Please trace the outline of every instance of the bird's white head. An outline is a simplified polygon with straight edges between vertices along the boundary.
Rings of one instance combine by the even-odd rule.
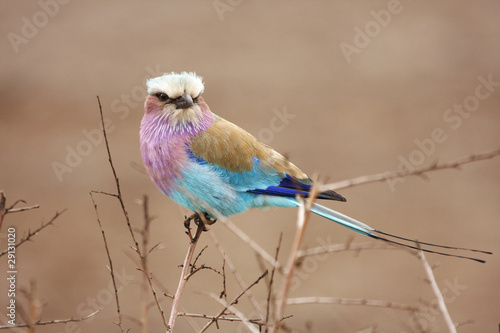
[[[158,77],[147,80],[148,96],[145,103],[145,109],[146,115],[158,116],[163,120],[168,122],[170,127],[180,129],[189,126],[197,127],[204,113],[210,112],[203,100],[201,96],[204,90],[204,86],[201,78],[194,73],[183,72],[181,73],[168,73]]]

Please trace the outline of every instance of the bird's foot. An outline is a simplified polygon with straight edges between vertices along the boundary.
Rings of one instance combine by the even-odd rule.
[[[215,223],[218,219],[213,219],[209,217],[208,213],[195,213],[189,217],[186,217],[185,222],[184,220],[184,225],[188,231],[190,231],[190,227],[191,221],[195,221],[193,222],[198,226],[202,225],[204,229],[202,230],[205,231],[209,231],[206,227],[207,225],[211,225]]]
[[[185,215],[184,225],[187,230],[190,231],[191,228],[190,227],[191,221],[197,217],[198,217],[198,213],[195,213],[189,217],[186,217]]]

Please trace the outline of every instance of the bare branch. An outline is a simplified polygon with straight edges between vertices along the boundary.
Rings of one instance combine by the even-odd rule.
[[[302,297],[298,298],[291,298],[287,299],[287,305],[314,304],[328,304],[351,305],[362,305],[376,307],[381,307],[409,311],[419,311],[419,307],[396,302],[379,300],[361,299],[340,298],[334,297]]]
[[[114,167],[110,151],[110,149],[105,126],[102,108],[99,96],[97,96],[101,120],[102,129],[108,156],[108,160],[114,177],[117,191],[117,194],[104,193],[100,192],[103,194],[107,194],[116,197],[118,200],[122,209],[123,214],[124,214],[129,231],[135,247],[135,251],[142,257],[141,251],[138,243],[134,234],[130,221],[121,193],[120,185],[118,177]]]
[[[427,280],[431,286],[432,289],[436,297],[437,302],[439,311],[442,313],[448,329],[450,333],[457,333],[456,327],[453,322],[449,313],[443,296],[438,286],[434,276],[433,271],[431,267],[427,261],[423,252],[424,251],[420,251],[416,254],[421,261],[424,267],[427,276]]]
[[[14,209],[9,209],[8,208],[7,213],[14,213],[21,212],[25,211],[39,208],[40,207],[37,203],[37,205],[30,206]]]
[[[243,320],[238,317],[232,317],[220,316],[216,318],[216,316],[210,316],[203,314],[198,314],[181,312],[177,315],[179,316],[190,317],[194,318],[209,319],[219,321],[240,322]],[[257,319],[248,319],[249,322],[260,326],[264,326],[266,324],[264,324]]]
[[[423,176],[428,172],[449,169],[457,169],[462,165],[495,157],[500,155],[500,149],[499,149],[485,153],[473,154],[453,161],[442,163],[434,163],[425,167],[416,168],[412,170],[407,169],[389,172],[385,172],[371,175],[362,176],[334,183],[327,184],[321,187],[321,191],[330,190],[336,190],[355,186],[368,183],[385,181],[390,179],[406,177],[416,175]]]
[[[33,209],[40,208],[39,207],[38,203],[37,205],[19,208],[13,208],[19,203],[26,203],[24,200],[20,199],[14,202],[15,203],[8,207],[6,207],[6,198],[3,191],[0,191],[0,228],[1,228],[4,216],[10,213],[13,213],[25,211]]]
[[[223,274],[221,272],[214,268],[209,266],[207,266],[204,264],[203,263],[200,267],[194,268],[194,265],[191,265],[192,267],[189,274],[184,278],[188,281],[190,277],[200,271],[204,269],[207,269],[213,271],[218,274],[224,278]]]
[[[115,181],[116,188],[117,190],[117,194],[110,193],[101,191],[90,191],[96,193],[112,196],[117,198],[120,204],[123,214],[125,218],[129,233],[134,244],[133,250],[137,253],[141,261],[142,271],[145,275],[150,286],[154,298],[164,323],[165,327],[168,327],[164,314],[163,309],[158,301],[157,296],[152,284],[152,274],[150,274],[147,268],[147,265],[144,265],[143,261],[145,257],[142,253],[143,252],[140,247],[136,238],[132,227],[130,221],[121,193],[120,185],[118,177],[114,167],[107,136],[104,120],[102,108],[99,96],[97,96],[98,103],[101,120],[102,129],[107,151],[108,159]]]
[[[225,300],[220,298],[216,295],[213,293],[208,293],[209,296],[224,306],[225,306],[224,312],[229,309],[229,310],[237,316],[247,327],[252,333],[259,333],[259,330],[254,326],[252,324],[248,318],[240,311],[237,309],[231,304],[230,304]],[[210,323],[217,322],[218,318],[216,316],[214,320],[213,318],[207,325],[211,325],[212,324]],[[199,332],[201,333],[206,331],[207,326],[206,326]]]
[[[167,332],[172,332],[174,328],[179,309],[180,301],[187,281],[186,277],[190,274],[190,263],[192,259],[194,252],[195,248],[203,230],[205,230],[204,223],[199,223],[194,238],[189,235],[191,240],[183,265],[181,274],[180,279],[177,290],[175,294],[174,299],[171,310],[169,321],[167,327]]]
[[[147,272],[148,263],[147,261],[147,257],[150,251],[148,251],[149,235],[150,237],[149,229],[152,219],[149,214],[149,201],[147,195],[143,195],[142,202],[144,226],[140,231],[142,239],[142,252],[146,253],[141,259],[141,266],[143,269],[143,273],[141,288],[141,318],[140,322],[141,332],[146,333],[148,332],[148,289],[149,281],[150,277]],[[156,295],[156,292],[153,294]],[[157,298],[154,300],[157,301]]]
[[[220,295],[220,298],[224,297],[224,298],[227,302],[227,291],[226,280],[226,276],[225,269],[226,263],[225,259],[223,259],[222,270],[222,275],[223,279],[222,283],[223,285],[223,289]]]
[[[15,245],[16,248],[23,244],[24,243],[31,240],[31,238],[37,235],[41,231],[47,227],[47,226],[52,225],[57,218],[64,213],[67,209],[65,209],[60,212],[56,212],[55,214],[48,222],[44,223],[42,222],[41,226],[33,231],[28,230],[28,235],[24,237],[17,243]],[[6,250],[0,253],[0,257],[1,257],[9,252]]]
[[[224,308],[213,318],[206,324],[200,332],[201,333],[205,332],[214,322],[217,322],[218,318],[222,316],[225,312],[225,311],[229,309],[231,311],[236,315],[249,327],[252,332],[259,332],[254,327],[250,325],[250,321],[246,317],[233,307],[234,304],[236,304],[240,297],[244,295],[248,290],[258,283],[263,278],[268,274],[267,269],[260,277],[245,289],[241,292],[235,298],[231,303],[227,303],[225,300],[218,297],[214,293],[209,293],[209,297],[210,296],[220,303],[224,305]]]
[[[279,329],[282,323],[284,311],[286,305],[286,301],[290,288],[292,279],[296,266],[298,252],[299,252],[309,219],[312,205],[319,192],[320,187],[319,182],[316,182],[317,185],[313,186],[310,193],[310,198],[306,203],[299,197],[297,197],[299,204],[297,224],[297,229],[286,269],[282,288],[276,302],[277,303],[276,312],[274,316],[274,324],[271,328],[271,332],[278,332]]]
[[[149,199],[147,195],[144,195],[141,203],[143,208],[143,214],[144,226],[139,232],[142,238],[142,251],[143,255],[139,255],[140,263],[140,270],[143,274],[143,277],[141,289],[142,298],[141,311],[142,316],[141,322],[142,332],[144,333],[148,332],[147,317],[147,313],[150,307],[148,303],[147,291],[148,287],[153,296],[154,302],[159,312],[165,327],[168,327],[167,321],[165,317],[165,313],[158,298],[158,295],[153,285],[153,275],[149,270],[148,262],[147,258],[150,253],[159,246],[160,243],[156,244],[148,250],[150,233],[150,225],[154,218],[149,215]]]
[[[92,192],[89,192],[90,196],[93,203],[97,221],[102,235],[107,256],[109,264],[109,268],[113,285],[117,310],[118,318],[118,322],[116,323],[122,332],[125,332],[122,323],[122,314],[120,310],[120,306],[118,292],[113,266],[105,233],[102,226],[99,216],[97,205],[94,200]]]
[[[347,251],[358,251],[372,249],[402,250],[411,251],[405,248],[388,243],[380,242],[366,242],[352,243],[346,242],[348,243],[335,244],[331,244],[319,247],[311,248],[299,251],[296,257],[300,258],[328,253],[333,253]]]
[[[38,321],[30,325],[40,326],[45,325],[59,324],[62,324],[70,322],[77,322],[85,320],[90,318],[102,310],[98,310],[90,314],[80,318],[72,318],[59,320],[43,321]],[[16,325],[10,325],[0,326],[0,329],[9,329],[16,328],[29,327],[29,325],[27,324],[18,324]]]
[[[273,297],[274,296],[272,290],[274,279],[275,271],[275,267],[273,267],[268,287],[268,294],[267,298],[266,315],[265,322],[268,323],[269,319],[270,313],[275,311],[274,306],[275,305]],[[280,237],[278,243],[275,254],[275,260],[277,261],[281,245],[283,233],[280,233]],[[268,327],[266,327],[266,332],[268,332]],[[271,306],[273,306],[272,310]]]
[[[213,230],[210,230],[208,233],[212,239],[212,241],[227,265],[233,274],[235,278],[241,289],[248,290],[246,294],[250,302],[259,316],[263,321],[264,315],[262,310],[258,302],[253,295],[246,285],[243,279],[236,269],[236,268],[219,242]]]
[[[205,246],[199,253],[195,258],[192,264],[191,271],[192,273],[196,268],[196,264],[198,260],[201,256],[202,254],[208,246]]]

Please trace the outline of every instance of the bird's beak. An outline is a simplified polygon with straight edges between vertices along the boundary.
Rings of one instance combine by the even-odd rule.
[[[178,99],[173,100],[173,102],[176,106],[176,109],[186,109],[192,106],[193,106],[193,100],[189,94],[187,93],[186,92],[183,96],[176,98]]]

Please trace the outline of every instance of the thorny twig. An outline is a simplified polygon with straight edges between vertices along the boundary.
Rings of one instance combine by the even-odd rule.
[[[150,230],[150,225],[154,218],[149,215],[149,199],[147,195],[143,195],[141,203],[143,208],[143,216],[144,224],[143,228],[140,232],[142,239],[142,253],[145,253],[141,258],[141,270],[143,273],[143,279],[141,287],[141,316],[140,325],[143,333],[148,333],[148,318],[147,313],[149,308],[148,303],[148,292],[147,294],[148,286],[154,296],[156,306],[158,307],[163,318],[164,318],[163,310],[156,295],[157,295],[152,283],[152,273],[149,273],[148,264],[148,255],[160,244],[157,244],[150,249],[148,249]]]
[[[257,313],[262,320],[264,320],[264,315],[262,310],[258,302],[251,292],[248,288],[242,277],[237,270],[235,266],[230,259],[226,252],[221,245],[213,230],[210,230],[208,233],[212,239],[212,241],[219,252],[224,261],[227,265],[233,274],[235,278],[241,289],[247,289],[246,295]]]
[[[223,260],[222,269],[223,285],[223,289],[219,297],[221,298],[225,297],[224,298],[227,302],[227,294],[226,279],[225,266],[226,262],[224,258]]]
[[[216,301],[225,307],[225,309],[230,311],[240,319],[242,323],[246,325],[249,330],[253,333],[259,333],[259,330],[254,326],[252,324],[248,318],[240,311],[237,308],[230,304],[224,299],[219,298],[216,294],[212,293],[208,293],[208,297],[209,296]],[[218,330],[219,328],[220,330],[217,319],[215,322]],[[200,333],[205,331],[204,327],[200,332]],[[261,325],[257,323],[256,325],[261,326]]]
[[[140,324],[142,333],[147,333],[148,329],[148,318],[147,314],[148,310],[148,282],[149,276],[143,273],[143,280],[141,286],[141,317]],[[142,240],[142,251],[148,254],[149,231],[149,227],[152,220],[149,215],[148,196],[144,194],[142,201],[143,212],[144,220],[144,226],[141,232]],[[141,259],[142,265],[147,267],[147,254]]]
[[[120,204],[130,235],[134,245],[132,248],[138,255],[142,262],[144,256],[133,231],[127,211],[122,197],[119,180],[115,169],[113,163],[106,131],[101,103],[99,97],[97,96],[98,103],[101,120],[102,129],[104,138],[109,162],[115,181],[116,188],[117,192],[116,194],[100,191],[90,191],[94,193],[98,193],[111,196],[117,198]],[[158,300],[151,281],[151,275],[144,265],[141,270],[147,277],[149,285],[161,316],[165,327],[168,327],[164,313]]]
[[[55,214],[48,222],[44,223],[42,222],[41,226],[33,231],[28,230],[28,235],[24,237],[17,243],[15,245],[16,248],[28,241],[33,237],[37,235],[37,234],[48,226],[53,224],[53,223],[60,215],[64,213],[67,209],[63,210],[55,213]],[[8,253],[8,250],[6,250],[0,253],[0,257]]]
[[[0,228],[1,228],[4,216],[10,213],[22,212],[23,211],[39,208],[39,204],[32,206],[17,208],[13,208],[19,203],[26,203],[25,201],[21,199],[14,202],[15,203],[8,207],[6,207],[6,198],[3,191],[0,191]]]
[[[196,273],[203,269],[207,269],[213,271],[218,274],[222,276],[224,279],[223,273],[222,273],[216,269],[212,267],[208,266],[207,266],[204,264],[201,265],[201,266],[194,269],[191,269],[190,273],[184,278],[187,280],[189,280],[190,277]]]
[[[97,205],[94,200],[92,191],[90,192],[90,196],[93,204],[96,216],[97,221],[100,229],[104,244],[109,264],[109,269],[111,276],[114,291],[118,317],[118,322],[116,323],[122,332],[125,332],[123,327],[122,320],[123,318],[121,313],[117,286],[114,271],[112,260],[110,254],[108,245],[105,233],[100,220]]]
[[[265,321],[267,324],[269,319],[271,308],[270,310],[270,306],[275,303],[274,302],[272,290],[274,279],[275,271],[275,267],[273,267],[271,273],[271,275],[268,287],[268,294],[267,298],[266,315]],[[278,243],[275,254],[275,259],[277,262],[281,245],[283,233],[280,233],[280,237]],[[268,327],[266,327],[266,331],[264,332],[268,332]]]
[[[97,96],[98,101],[101,120],[102,129],[108,156],[108,160],[114,177],[116,186],[117,194],[110,193],[104,192],[93,191],[91,192],[99,193],[115,197],[117,198],[119,202],[126,220],[127,225],[132,239],[134,244],[134,250],[138,253],[140,257],[142,257],[142,253],[133,231],[130,221],[121,193],[120,185],[115,168],[114,167],[111,155],[110,150],[109,144],[105,127],[103,113],[101,103],[99,97]]]
[[[31,325],[35,325],[39,326],[44,325],[58,324],[62,324],[70,322],[77,322],[85,320],[90,318],[102,310],[99,309],[92,313],[83,317],[79,318],[72,318],[59,320],[43,321],[38,321],[32,324]],[[16,325],[8,325],[0,326],[0,329],[9,329],[16,328],[29,327],[30,325],[28,324],[18,324]]]
[[[203,314],[198,314],[181,312],[177,315],[180,316],[196,318],[207,319],[219,321],[242,322],[242,319],[235,317],[220,316],[216,318],[216,316],[211,316]],[[248,319],[249,322],[256,325],[261,326],[265,326],[264,322],[263,324],[259,319]]]
[[[191,274],[196,268],[196,264],[198,260],[201,256],[204,251],[209,247],[207,246],[206,246],[201,250],[200,250],[199,254],[196,256],[192,264],[191,265]]]
[[[242,296],[251,288],[258,283],[263,278],[268,274],[268,273],[267,269],[262,275],[258,277],[256,281],[255,281],[245,289],[239,293],[231,303],[228,303],[224,300],[220,298],[216,297],[214,298],[217,300],[222,303],[226,303],[224,308],[206,324],[200,332],[201,333],[206,331],[212,324],[217,322],[218,318],[224,315],[225,311],[229,309],[233,305],[237,303],[238,299]],[[230,309],[236,314],[237,314],[234,308]],[[245,323],[245,318],[239,318],[242,319]],[[249,319],[246,319],[247,323]]]

